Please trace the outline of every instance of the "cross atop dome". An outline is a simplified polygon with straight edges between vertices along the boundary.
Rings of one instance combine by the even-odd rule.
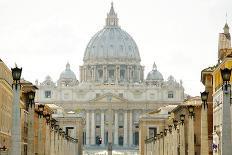
[[[153,65],[153,70],[157,70],[157,67],[155,61]]]
[[[106,22],[106,26],[118,26],[118,19],[117,15],[114,10],[113,3],[112,1],[110,11],[107,15]]]
[[[66,70],[70,70],[70,65],[68,61],[66,65]]]

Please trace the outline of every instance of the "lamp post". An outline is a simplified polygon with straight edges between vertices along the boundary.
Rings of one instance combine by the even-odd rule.
[[[43,116],[44,106],[43,104],[39,104],[38,107],[38,116],[39,116],[38,120],[39,124],[38,135],[38,155],[44,155],[43,140],[42,135],[43,137],[42,133],[43,135],[43,129],[42,131],[43,127]]]
[[[59,130],[59,126],[57,123],[54,127],[55,131],[54,138],[55,141],[54,146],[54,154],[58,154],[58,144],[59,146],[58,138]]]
[[[35,154],[34,149],[34,114],[35,102],[34,104],[35,92],[33,91],[31,91],[27,93],[28,97],[28,116],[27,114],[28,120],[28,143],[27,154],[29,155],[33,155]]]
[[[174,130],[172,131],[173,137],[172,141],[173,139],[173,155],[177,155],[178,151],[178,144],[177,129],[178,121],[177,120],[173,120]]]
[[[231,73],[231,69],[225,68],[226,69],[221,69],[221,75],[223,82],[222,91],[223,89],[223,96],[222,113],[222,136],[221,151],[222,155],[230,155],[231,153],[231,146],[232,148],[231,141],[231,113],[230,109],[231,101],[230,103],[231,91],[231,85],[229,84],[230,80]]]
[[[157,155],[160,155],[160,134],[157,134]]]
[[[208,106],[207,102],[208,96],[209,93],[205,91],[203,92],[201,92],[201,98],[202,102],[201,111],[201,154],[207,154],[209,153],[208,136]]]
[[[160,132],[160,155],[163,155],[164,151],[164,144],[163,146],[164,142],[163,132]]]
[[[172,137],[173,139],[172,132],[172,125],[169,125],[168,128],[168,155],[172,155],[173,153],[173,149],[172,151],[173,147],[172,149],[173,140]]]
[[[164,155],[168,155],[167,149],[168,151],[168,129],[164,129]]]
[[[189,116],[189,120],[188,135],[188,155],[193,155],[195,154],[194,143],[194,119],[193,121],[194,113],[194,107],[195,106],[192,105],[188,106]]]
[[[182,114],[180,116],[181,125],[180,126],[180,155],[185,155],[185,134],[184,127],[185,129],[184,124],[185,116],[186,115]]]
[[[15,155],[20,153],[21,155],[21,136],[20,111],[20,89],[21,91],[20,80],[21,76],[22,68],[18,68],[17,65],[15,68],[11,68],[12,72],[13,82],[12,86],[13,92],[13,101],[12,118],[12,122],[11,139],[11,146],[10,153],[11,155]]]
[[[45,155],[50,155],[51,140],[50,125],[50,121],[51,123],[50,118],[50,114],[48,113],[47,112],[44,116],[46,120],[46,134],[45,149]]]
[[[55,127],[56,121],[53,117],[50,121],[51,127],[50,134],[51,132],[50,144],[51,148],[50,149],[50,154],[48,155],[54,155],[55,153],[54,154],[55,148]]]

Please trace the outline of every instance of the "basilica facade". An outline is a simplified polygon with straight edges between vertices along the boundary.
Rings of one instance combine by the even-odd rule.
[[[83,131],[83,142],[85,151],[96,152],[100,150],[106,150],[110,143],[113,150],[138,152],[139,137],[139,116],[142,114],[165,105],[174,105],[182,103],[184,99],[184,89],[181,81],[177,82],[172,75],[165,81],[154,62],[153,67],[144,80],[144,66],[140,65],[141,60],[139,51],[135,42],[131,36],[119,26],[117,15],[112,4],[106,19],[106,23],[103,29],[96,33],[89,42],[86,48],[83,60],[83,65],[80,66],[79,81],[68,63],[56,82],[48,75],[42,83],[36,82],[38,89],[36,98],[38,102],[46,104],[55,104],[63,108],[65,112],[71,112],[81,114],[85,120]]]

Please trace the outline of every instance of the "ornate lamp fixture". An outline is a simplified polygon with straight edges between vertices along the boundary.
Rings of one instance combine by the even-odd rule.
[[[16,88],[17,90],[17,86],[20,82],[20,81],[22,70],[22,68],[18,68],[17,65],[15,68],[11,68],[12,72],[12,76],[14,81],[14,84],[16,84]]]
[[[46,123],[49,124],[50,122],[50,114],[48,113],[44,115],[45,119],[46,119]]]
[[[166,136],[168,131],[168,129],[164,129],[164,136]]]
[[[56,133],[57,132],[59,131],[59,125],[56,124],[54,128]]]
[[[39,104],[38,107],[38,111],[39,117],[42,117],[43,116],[44,106],[43,104]]]
[[[194,115],[194,107],[195,106],[192,105],[188,106],[188,109],[190,117],[193,117]]]
[[[185,116],[186,115],[182,114],[180,116],[181,124],[183,125],[184,124]]]
[[[163,132],[160,132],[160,137],[163,138]]]
[[[231,69],[225,68],[226,69],[221,69],[221,75],[223,82],[229,82],[230,80],[231,73]]]
[[[176,131],[178,122],[177,120],[173,120],[174,128]]]
[[[209,92],[203,91],[205,92],[201,92],[201,99],[203,103],[205,109],[205,105],[206,106],[208,107],[207,100],[208,100],[208,96]]]
[[[169,133],[172,133],[172,125],[169,125],[168,127]]]
[[[35,92],[33,91],[31,91],[27,93],[29,101],[29,104],[32,108],[32,105],[34,105]]]

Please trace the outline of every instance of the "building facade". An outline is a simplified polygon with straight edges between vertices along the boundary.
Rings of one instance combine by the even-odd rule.
[[[4,147],[9,148],[10,146],[11,129],[12,117],[12,108],[13,98],[12,85],[13,81],[12,77],[11,72],[2,60],[0,58],[0,148]]]
[[[222,142],[222,128],[223,112],[222,114],[223,108],[222,110],[223,104],[223,93],[222,86],[223,82],[220,69],[228,68],[231,69],[232,65],[232,57],[231,38],[228,24],[226,23],[224,27],[224,32],[219,34],[218,53],[218,62],[215,66],[209,67],[203,70],[202,70],[201,74],[202,80],[201,80],[205,87],[205,88],[207,92],[208,90],[210,99],[209,100],[210,106],[212,106],[213,120],[213,125],[209,130],[211,129],[212,136],[212,142],[211,149],[214,155],[219,155],[223,152],[221,152]],[[230,82],[231,84],[231,79]]]
[[[184,89],[181,81],[177,82],[172,75],[165,81],[162,75],[157,69],[155,62],[153,68],[144,80],[144,67],[140,63],[141,60],[138,48],[132,37],[125,31],[120,28],[117,15],[112,4],[110,11],[107,15],[106,24],[103,29],[96,33],[89,42],[86,48],[83,60],[85,62],[80,67],[80,80],[78,81],[75,75],[67,62],[66,69],[60,74],[60,78],[55,83],[49,75],[42,83],[36,82],[38,89],[36,98],[37,102],[44,103],[52,103],[57,105],[63,107],[66,112],[72,111],[77,113],[81,113],[86,121],[83,131],[83,139],[84,149],[97,151],[96,148],[106,149],[109,144],[112,144],[113,150],[138,150],[139,140],[139,115],[162,106],[170,104],[180,104],[184,99]],[[99,139],[103,141],[99,145]]]

